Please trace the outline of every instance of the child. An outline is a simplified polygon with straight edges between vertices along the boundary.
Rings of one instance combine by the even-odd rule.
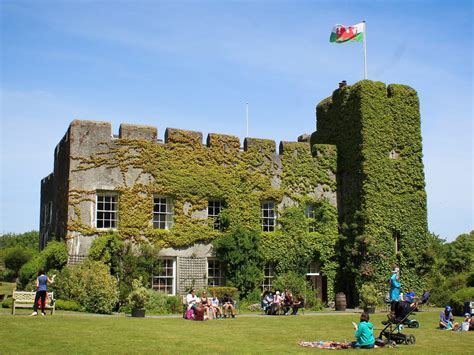
[[[463,331],[467,331],[471,330],[473,325],[472,323],[473,321],[471,316],[470,313],[465,313],[464,316],[465,317],[463,323],[462,321],[461,329],[459,330]]]
[[[356,341],[351,343],[351,346],[355,348],[369,349],[374,347],[375,343],[375,339],[373,333],[373,325],[369,321],[369,315],[365,312],[360,315],[360,322],[358,326],[353,322],[355,331]]]

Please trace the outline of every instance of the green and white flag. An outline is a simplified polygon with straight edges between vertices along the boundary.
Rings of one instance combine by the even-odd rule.
[[[333,27],[332,32],[330,36],[330,42],[335,43],[342,43],[354,41],[358,42],[362,42],[364,39],[364,35],[365,23],[357,23],[359,24],[348,26],[338,24]]]

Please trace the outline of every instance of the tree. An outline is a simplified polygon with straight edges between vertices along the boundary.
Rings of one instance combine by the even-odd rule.
[[[246,229],[241,226],[237,226],[236,228],[228,232],[221,238],[215,241],[214,245],[217,257],[226,263],[226,274],[229,285],[237,287],[244,298],[259,285],[263,277],[262,265],[263,261],[261,253],[259,249],[260,241],[260,235],[258,232]]]
[[[474,267],[474,230],[467,234],[462,234],[457,237],[454,241],[446,245],[446,269],[447,273],[452,274],[462,273],[467,272],[473,271]]]
[[[12,271],[12,276],[17,278],[20,268],[25,264],[31,259],[36,252],[35,250],[18,245],[14,247],[8,248],[3,251],[3,255],[5,266],[8,269]]]
[[[0,236],[0,249],[10,248],[11,247],[20,246],[33,249],[34,250],[38,250],[39,242],[39,235],[38,231],[32,231],[23,233],[19,234],[11,233],[4,234]]]
[[[135,245],[130,242],[124,242],[117,234],[113,233],[97,237],[93,242],[89,254],[88,259],[94,261],[99,261],[108,266],[111,275],[115,277],[118,282],[119,296],[119,301],[120,305],[125,304],[128,296],[132,289],[133,279],[141,279],[149,284],[152,276],[158,272],[160,262],[158,258],[158,250],[149,244]]]

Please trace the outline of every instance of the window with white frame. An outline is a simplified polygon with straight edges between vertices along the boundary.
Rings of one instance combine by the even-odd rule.
[[[307,275],[312,276],[319,276],[320,274],[320,263],[316,261],[311,261],[308,266],[308,270]]]
[[[270,232],[275,230],[276,223],[276,219],[275,202],[273,201],[264,201],[261,205],[261,219],[262,231],[266,232],[270,231]]]
[[[162,196],[154,196],[153,215],[153,227],[159,229],[165,229],[167,230],[171,228],[173,224],[173,202],[171,198]]]
[[[111,192],[97,192],[96,209],[96,227],[99,229],[113,229],[117,228],[118,216],[118,194]]]
[[[157,269],[159,274],[152,276],[152,290],[159,291],[171,295],[175,295],[175,284],[176,264],[174,258],[165,258],[159,260]]]
[[[274,276],[274,265],[270,263],[269,263],[265,265],[264,270],[264,278],[262,284],[262,289],[265,290],[271,290]]]
[[[221,230],[220,213],[224,206],[223,201],[219,200],[209,200],[208,203],[208,216],[213,222],[213,228],[216,230]]]
[[[207,270],[208,268],[208,286],[225,286],[226,282],[225,273],[225,264],[222,262],[216,259],[208,259],[207,261],[208,265]]]
[[[305,212],[306,218],[310,219],[308,226],[308,231],[310,232],[314,232],[316,231],[315,220],[316,215],[315,212],[315,206],[312,204],[307,204],[306,206],[306,210]]]

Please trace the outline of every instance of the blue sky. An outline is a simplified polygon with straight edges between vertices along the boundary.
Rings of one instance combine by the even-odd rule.
[[[115,134],[121,122],[156,125],[161,138],[167,126],[202,131],[205,137],[209,132],[224,133],[245,137],[245,103],[249,102],[250,136],[279,140],[295,140],[298,135],[315,131],[315,104],[331,94],[341,79],[353,83],[363,78],[363,46],[357,43],[338,45],[329,43],[329,36],[334,23],[353,24],[367,20],[368,79],[410,85],[418,91],[421,105],[423,143],[430,230],[448,240],[473,229],[473,26],[472,1],[147,1],[42,1],[0,0],[1,12],[1,189],[0,232],[21,232],[39,228],[40,180],[53,171],[53,150],[74,118],[111,122]]]

